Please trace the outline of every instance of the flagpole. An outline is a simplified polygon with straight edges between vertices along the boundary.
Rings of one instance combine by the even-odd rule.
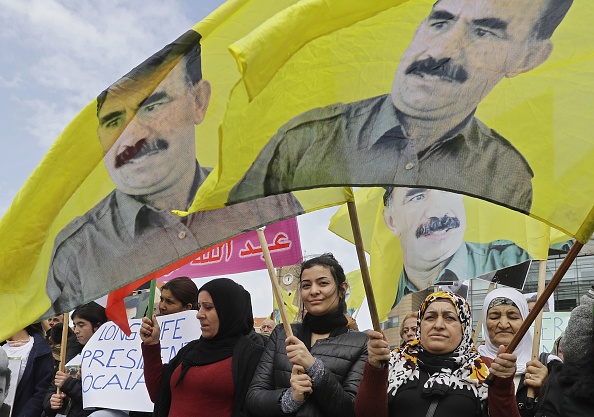
[[[580,242],[576,241],[559,267],[551,280],[544,290],[542,294],[537,300],[532,310],[528,315],[518,330],[516,334],[506,349],[506,353],[513,353],[513,352],[536,318],[540,311],[548,300],[556,288],[583,246]],[[485,382],[490,385],[496,377],[490,373]]]
[[[477,326],[476,324],[475,332],[473,338],[473,343],[476,347],[476,345],[478,338],[479,333],[481,330],[483,318],[483,313],[482,310],[477,321]],[[488,294],[492,291],[494,290],[495,282],[491,281],[488,288],[487,293]]]
[[[60,358],[59,371],[65,372],[65,368],[66,354],[68,335],[69,323],[69,313],[63,313],[63,326],[61,339],[60,352]],[[60,388],[57,388],[57,394],[60,394],[61,391]]]
[[[373,290],[371,283],[369,271],[366,259],[357,211],[355,201],[348,201],[347,204],[356,249],[363,282],[370,313],[374,331],[381,331],[380,322]]]
[[[535,323],[532,350],[532,360],[538,360],[540,348],[540,339],[542,327],[542,310],[540,310],[537,316]],[[547,260],[541,260],[539,264],[538,286],[537,293],[537,301],[541,298],[545,287],[546,275],[546,270]],[[535,392],[533,387],[528,387],[527,394],[527,402],[526,407],[530,409],[534,406],[534,402]]]
[[[288,320],[281,293],[280,292],[281,290],[277,282],[273,264],[264,233],[263,229],[257,229],[257,232],[270,279],[272,286],[273,294],[277,303],[287,338],[293,335],[292,329]]]
[[[149,300],[148,299],[147,313],[147,317],[152,321],[153,314],[154,310],[154,300],[156,289],[156,279],[154,279],[150,281]]]

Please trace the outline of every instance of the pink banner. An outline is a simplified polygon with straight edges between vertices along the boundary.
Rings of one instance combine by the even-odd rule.
[[[187,276],[191,278],[198,278],[224,275],[257,270],[266,269],[266,265],[263,256],[262,251],[256,231],[250,231],[230,240],[218,244],[198,253],[197,257],[185,265],[159,278],[158,281],[166,281],[178,276]],[[264,233],[274,266],[278,267],[296,264],[302,262],[302,255],[298,227],[296,217],[266,226]]]

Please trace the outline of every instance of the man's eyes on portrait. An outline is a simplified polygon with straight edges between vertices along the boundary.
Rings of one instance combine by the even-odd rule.
[[[412,202],[417,202],[421,201],[425,199],[425,193],[418,193],[408,198],[407,203]]]

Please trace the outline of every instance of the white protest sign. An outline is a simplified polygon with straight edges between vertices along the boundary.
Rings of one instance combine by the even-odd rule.
[[[129,321],[132,333],[129,337],[124,334],[119,327],[112,322],[106,323],[100,327],[86,345],[82,353],[82,362],[81,367],[82,373],[83,403],[85,408],[93,408],[97,407],[121,410],[145,411],[149,412],[153,410],[153,404],[150,399],[145,385],[143,371],[144,365],[141,348],[141,340],[138,332],[141,325],[141,319],[134,319]],[[156,318],[161,328],[160,338],[162,362],[167,363],[184,346],[191,341],[200,337],[201,331],[199,322],[196,318],[196,311],[191,310]]]
[[[545,352],[549,353],[553,347],[554,341],[560,336],[567,326],[571,312],[543,312],[541,336],[539,352]],[[531,333],[534,334],[534,323],[530,329]]]

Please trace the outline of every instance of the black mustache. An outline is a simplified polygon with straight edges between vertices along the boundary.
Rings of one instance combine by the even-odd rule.
[[[444,58],[437,60],[431,57],[427,57],[427,58],[414,62],[405,70],[406,74],[416,74],[420,75],[424,74],[428,75],[437,76],[447,81],[453,82],[464,83],[468,78],[468,74],[464,68],[460,66],[450,64],[450,58]]]
[[[431,217],[426,223],[419,226],[416,231],[416,237],[426,236],[432,233],[443,230],[447,230],[456,228],[460,227],[460,220],[456,217],[451,217],[445,214],[442,218],[435,217]]]
[[[150,142],[145,139],[141,139],[132,146],[126,146],[123,151],[116,156],[115,163],[115,167],[118,168],[124,165],[135,158],[139,158],[151,152],[155,151],[164,150],[168,149],[168,143],[163,139],[159,139]]]

